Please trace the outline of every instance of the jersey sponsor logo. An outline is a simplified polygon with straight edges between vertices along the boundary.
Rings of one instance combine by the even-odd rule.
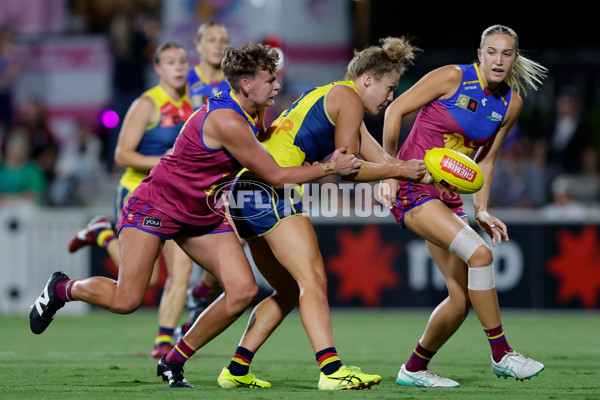
[[[158,229],[161,228],[162,224],[162,220],[152,217],[145,217],[142,223],[142,226],[145,227]]]
[[[486,118],[491,120],[494,121],[498,122],[502,120],[503,118],[504,117],[500,114],[494,111],[493,111],[491,115],[492,116],[486,116]]]
[[[468,85],[470,86],[466,86],[462,89],[467,90],[474,90],[478,88],[476,85]]]
[[[284,118],[275,122],[274,126],[276,127],[274,131],[272,127],[269,128],[268,131],[272,131],[274,135],[278,135],[282,130],[286,132],[288,132],[292,131],[294,127],[294,123],[290,119]]]
[[[461,94],[455,104],[455,105],[459,107],[467,110],[471,112],[476,113],[478,106],[478,101],[474,99],[467,96]]]

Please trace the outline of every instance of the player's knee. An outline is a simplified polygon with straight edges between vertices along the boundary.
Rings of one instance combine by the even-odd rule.
[[[250,306],[258,294],[258,286],[254,282],[241,285],[232,290],[226,291],[228,303],[235,309],[239,309],[244,310]]]
[[[487,265],[493,262],[492,252],[480,235],[468,226],[464,226],[456,235],[449,246],[448,251],[453,253],[461,259],[468,265],[472,267]]]
[[[134,312],[140,307],[142,303],[142,299],[136,299],[132,298],[130,299],[126,299],[120,301],[112,307],[111,306],[111,311],[118,314],[129,314]]]
[[[470,258],[467,263],[469,267],[476,267],[485,266],[489,265],[493,263],[493,254],[490,248],[485,243],[477,248],[473,254]]]

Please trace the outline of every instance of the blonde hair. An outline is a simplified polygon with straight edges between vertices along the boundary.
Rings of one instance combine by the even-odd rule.
[[[271,73],[275,73],[279,55],[276,50],[267,45],[261,44],[252,44],[252,43],[238,48],[234,47],[227,48],[221,65],[225,78],[234,91],[239,91],[242,79],[255,76],[260,71],[267,70]]]
[[[519,49],[519,43],[518,36],[514,30],[506,26],[497,24],[489,27],[482,33],[479,49],[483,51],[487,38],[492,35],[499,34],[508,35],[514,39],[518,57],[506,80],[507,83],[518,93],[527,93],[526,86],[531,88],[537,90],[542,83],[542,79],[547,78],[548,69],[540,64],[522,55]]]
[[[395,71],[397,71],[401,77],[406,69],[406,64],[411,63],[415,57],[415,51],[421,50],[411,45],[406,37],[399,38],[395,37],[387,37],[379,40],[380,46],[372,46],[360,51],[354,51],[354,56],[348,65],[345,80],[354,80],[365,73],[370,72],[376,79],[380,79],[384,74]]]
[[[195,36],[194,41],[195,43],[199,43],[201,40],[203,35],[207,29],[214,26],[218,26],[224,28],[228,35],[229,37],[229,31],[225,25],[217,21],[213,20],[209,20],[201,24],[198,29]]]

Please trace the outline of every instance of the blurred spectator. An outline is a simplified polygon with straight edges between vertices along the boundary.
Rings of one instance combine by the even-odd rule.
[[[0,205],[25,201],[40,204],[43,202],[46,183],[44,175],[40,168],[29,158],[30,149],[28,138],[18,133],[12,133],[7,142],[4,161],[0,165]]]
[[[14,52],[13,35],[11,28],[7,26],[0,27],[0,28],[0,144],[3,150],[7,135],[13,121],[14,112],[13,107],[13,90],[15,82],[19,74],[19,66]]]
[[[580,92],[574,87],[570,86],[563,88],[555,101],[556,114],[556,118],[550,125],[545,128],[545,134],[548,145],[548,169],[552,178],[561,173],[581,173],[583,166],[582,162],[584,152],[588,149],[593,148],[592,139],[592,131],[582,116],[583,110],[583,105]]]
[[[582,159],[583,168],[582,173],[574,174],[564,174],[558,177],[565,179],[568,179],[570,183],[570,193],[574,199],[588,206],[596,207],[600,207],[600,172],[598,168],[598,153],[594,148],[589,148],[584,151]]]
[[[575,182],[568,175],[559,175],[552,181],[552,202],[541,209],[541,216],[547,220],[576,220],[580,221],[586,219],[590,210],[586,205],[581,202],[574,199],[573,192]]]
[[[88,121],[79,121],[76,128],[75,137],[63,146],[59,153],[55,169],[55,178],[50,188],[50,199],[53,205],[62,206],[87,204],[94,194],[97,181],[103,172],[101,160],[102,144],[100,139],[92,132]]]
[[[40,99],[34,97],[29,99],[22,109],[21,115],[14,128],[14,132],[25,136],[29,140],[30,150],[30,157],[39,167],[44,173],[46,181],[49,186],[54,178],[54,168],[59,148],[58,144],[53,133],[50,128],[46,110]]]
[[[516,138],[507,141],[508,146],[502,148],[494,169],[494,176],[490,192],[489,207],[517,207],[526,208],[541,207],[547,203],[546,189],[547,179],[544,167],[545,147],[543,140],[533,144],[531,140],[518,134]]]
[[[154,20],[142,16],[134,3],[129,3],[121,8],[110,25],[110,43],[113,54],[112,87],[113,108],[117,113],[122,122],[129,107],[138,96],[149,87],[146,76],[146,71],[151,62],[154,51],[155,41],[159,28]],[[108,167],[112,166],[114,151],[120,129],[120,125],[111,131],[110,143],[108,145]]]

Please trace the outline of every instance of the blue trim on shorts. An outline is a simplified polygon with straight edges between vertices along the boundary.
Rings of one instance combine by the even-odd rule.
[[[228,232],[234,232],[234,229],[230,229],[226,230],[222,230],[218,231],[214,230],[206,234],[216,234]]]
[[[161,234],[157,232],[144,229],[138,226],[137,224],[141,215],[140,214],[146,211],[151,205],[147,205],[144,209],[137,212],[134,224],[125,224],[124,220],[127,215],[129,215],[129,211],[130,207],[129,206],[135,203],[139,199],[136,196],[133,201],[129,202],[126,206],[126,212],[122,214],[121,219],[120,226],[117,232],[117,237],[123,228],[130,227],[135,228],[141,231],[161,237],[167,239],[173,240],[173,238],[169,236]]]

